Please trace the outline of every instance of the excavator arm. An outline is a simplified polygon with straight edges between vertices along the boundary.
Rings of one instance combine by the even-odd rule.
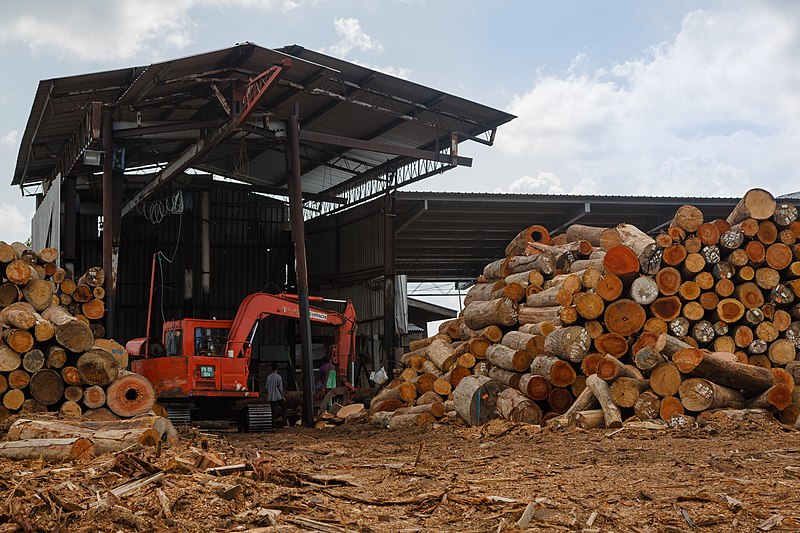
[[[280,316],[300,320],[300,311],[296,295],[284,294],[271,294],[258,292],[247,296],[240,305],[229,333],[225,352],[230,356],[250,358],[252,344],[259,321],[269,316]],[[339,370],[342,375],[346,375],[350,362],[355,360],[356,316],[352,302],[346,301],[343,313],[310,306],[310,318],[312,323],[328,325],[336,328],[335,342],[331,355],[331,361]],[[320,297],[309,297],[310,301],[321,302],[326,300]]]

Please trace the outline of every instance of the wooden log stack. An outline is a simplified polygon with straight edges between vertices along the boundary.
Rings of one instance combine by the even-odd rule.
[[[445,407],[443,416],[462,416],[470,425],[485,422],[488,404],[494,415],[521,422],[616,426],[628,417],[669,420],[677,416],[690,419],[707,410],[761,408],[771,411],[784,423],[800,426],[800,218],[795,204],[777,202],[769,192],[754,188],[748,191],[726,219],[706,220],[701,210],[688,204],[678,208],[669,226],[654,236],[624,222],[610,229],[573,224],[563,234],[552,236],[540,225],[524,229],[510,242],[503,257],[486,265],[467,295],[461,317],[442,324],[436,336],[415,342],[401,360],[405,367],[388,389],[405,386],[407,394],[373,404],[371,411],[389,413],[436,401]],[[484,406],[479,417],[475,405]]]
[[[93,419],[112,419],[143,414],[152,409],[156,398],[151,384],[141,376],[126,371],[128,360],[124,347],[111,339],[106,339],[102,320],[105,312],[103,285],[104,271],[94,266],[76,280],[70,273],[57,266],[58,252],[49,248],[37,252],[18,242],[10,244],[0,241],[0,407],[0,420],[21,412],[59,411],[69,416]]]

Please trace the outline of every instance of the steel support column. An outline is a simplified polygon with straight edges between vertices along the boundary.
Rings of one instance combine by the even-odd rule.
[[[103,233],[102,264],[105,275],[104,284],[106,303],[106,332],[110,339],[114,332],[113,256],[114,213],[113,204],[114,195],[113,190],[113,138],[112,109],[104,106],[102,118],[102,144],[104,153],[103,162],[102,192],[103,198],[102,208],[103,218]]]
[[[396,284],[394,251],[395,245],[395,195],[388,189],[384,206],[384,236],[383,240],[384,250],[384,324],[383,347],[383,361],[386,369],[390,376],[394,366],[394,355],[396,326],[395,317],[395,282]]]
[[[311,346],[311,331],[306,253],[305,242],[300,162],[299,121],[299,106],[296,104],[294,112],[290,119],[288,131],[288,150],[291,154],[291,170],[288,183],[290,211],[291,232],[294,242],[295,262],[300,320],[301,362],[301,373],[303,396],[302,416],[304,426],[313,427],[314,423],[313,397],[315,392]]]

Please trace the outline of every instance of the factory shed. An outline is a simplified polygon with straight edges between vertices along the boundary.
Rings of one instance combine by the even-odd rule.
[[[106,272],[106,330],[122,340],[145,335],[151,265],[157,256],[153,310],[157,319],[147,334],[158,338],[160,321],[193,315],[232,319],[239,302],[251,291],[299,292],[302,319],[308,287],[304,243],[304,219],[320,218],[387,195],[406,185],[473,162],[468,154],[469,143],[492,144],[498,127],[513,119],[513,115],[449,94],[294,45],[274,50],[245,42],[229,48],[151,64],[40,81],[22,138],[12,181],[25,194],[38,198],[33,225],[33,247],[57,247],[63,264],[75,273],[100,264]],[[282,327],[271,327],[274,337],[262,341],[273,347],[288,336]],[[311,352],[310,326],[299,334],[303,352]],[[364,253],[371,253],[374,243],[364,242]],[[392,273],[382,283],[395,286]]]

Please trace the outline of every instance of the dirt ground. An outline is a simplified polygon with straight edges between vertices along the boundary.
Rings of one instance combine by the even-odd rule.
[[[557,430],[495,422],[481,428],[465,428],[449,422],[422,429],[388,431],[357,422],[323,430],[287,429],[265,435],[205,434],[190,429],[182,432],[183,442],[177,447],[160,451],[136,450],[58,465],[0,460],[0,533],[34,531],[62,532],[75,531],[508,531],[532,501],[531,531],[757,531],[800,531],[800,432],[773,421],[731,421],[722,416],[706,426],[680,429]],[[229,464],[245,463],[247,470],[219,478],[194,467],[202,453],[215,453]],[[129,495],[116,498],[108,491],[128,480],[155,476],[155,480]]]

